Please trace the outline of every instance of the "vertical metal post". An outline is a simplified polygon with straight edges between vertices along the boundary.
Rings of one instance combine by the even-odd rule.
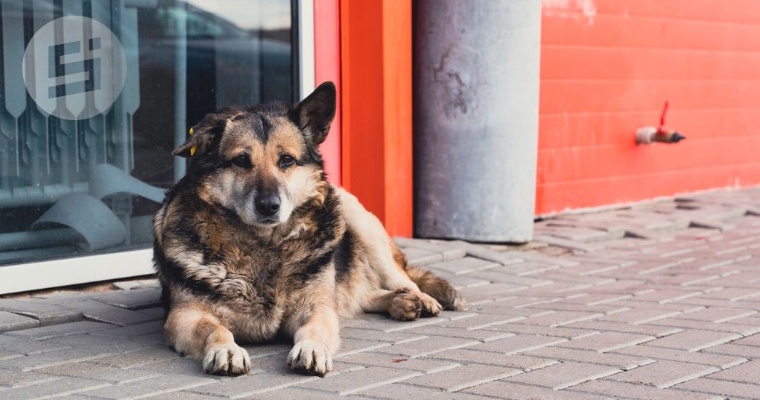
[[[539,69],[541,2],[534,0],[489,0],[471,1],[449,0],[418,0],[416,4],[414,30],[415,48],[414,73],[414,133],[415,233],[420,236],[495,242],[526,242],[532,237],[535,196],[538,120]]]

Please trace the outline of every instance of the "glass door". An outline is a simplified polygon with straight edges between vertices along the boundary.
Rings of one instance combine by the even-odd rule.
[[[0,239],[0,269],[28,262],[149,248],[152,243],[150,220],[162,201],[164,191],[185,174],[184,160],[171,157],[172,148],[185,141],[188,129],[205,114],[221,107],[275,100],[294,102],[299,85],[294,0],[0,0]]]

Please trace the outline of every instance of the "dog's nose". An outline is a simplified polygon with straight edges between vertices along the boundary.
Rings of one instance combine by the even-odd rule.
[[[260,215],[267,216],[273,216],[279,211],[280,207],[280,199],[278,193],[267,193],[255,197],[255,206],[256,210]]]

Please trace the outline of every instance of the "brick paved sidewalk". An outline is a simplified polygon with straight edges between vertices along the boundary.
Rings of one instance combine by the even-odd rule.
[[[323,379],[298,375],[285,368],[287,342],[247,346],[255,368],[250,375],[234,378],[204,376],[199,364],[169,351],[161,334],[162,312],[158,307],[159,290],[154,280],[117,283],[119,290],[104,292],[63,292],[0,301],[0,399],[67,397],[81,399],[161,398],[182,399],[249,398],[260,399],[319,399],[340,396],[356,399],[465,399],[488,398],[521,399],[760,399],[760,383],[760,189],[703,194],[631,208],[580,215],[563,215],[536,223],[536,242],[521,248],[475,245],[458,241],[397,240],[413,261],[449,278],[471,303],[468,312],[445,312],[439,317],[404,323],[372,314],[342,323],[343,344],[333,372]]]

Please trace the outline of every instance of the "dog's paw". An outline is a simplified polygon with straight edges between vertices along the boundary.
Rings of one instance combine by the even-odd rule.
[[[328,372],[332,370],[332,356],[328,347],[321,343],[310,340],[302,340],[295,344],[288,356],[287,363],[289,367],[303,373],[310,375],[316,375],[323,377]]]
[[[246,374],[250,371],[251,363],[248,352],[234,343],[228,344],[218,345],[211,348],[207,351],[203,361],[203,366],[206,373],[218,375],[239,375]]]
[[[414,320],[420,317],[422,310],[422,303],[420,299],[420,293],[406,288],[402,288],[396,290],[388,311],[390,316],[394,319],[404,321]]]
[[[419,296],[422,306],[421,317],[432,317],[436,316],[443,310],[443,306],[436,300],[434,298],[423,292],[419,292]]]

